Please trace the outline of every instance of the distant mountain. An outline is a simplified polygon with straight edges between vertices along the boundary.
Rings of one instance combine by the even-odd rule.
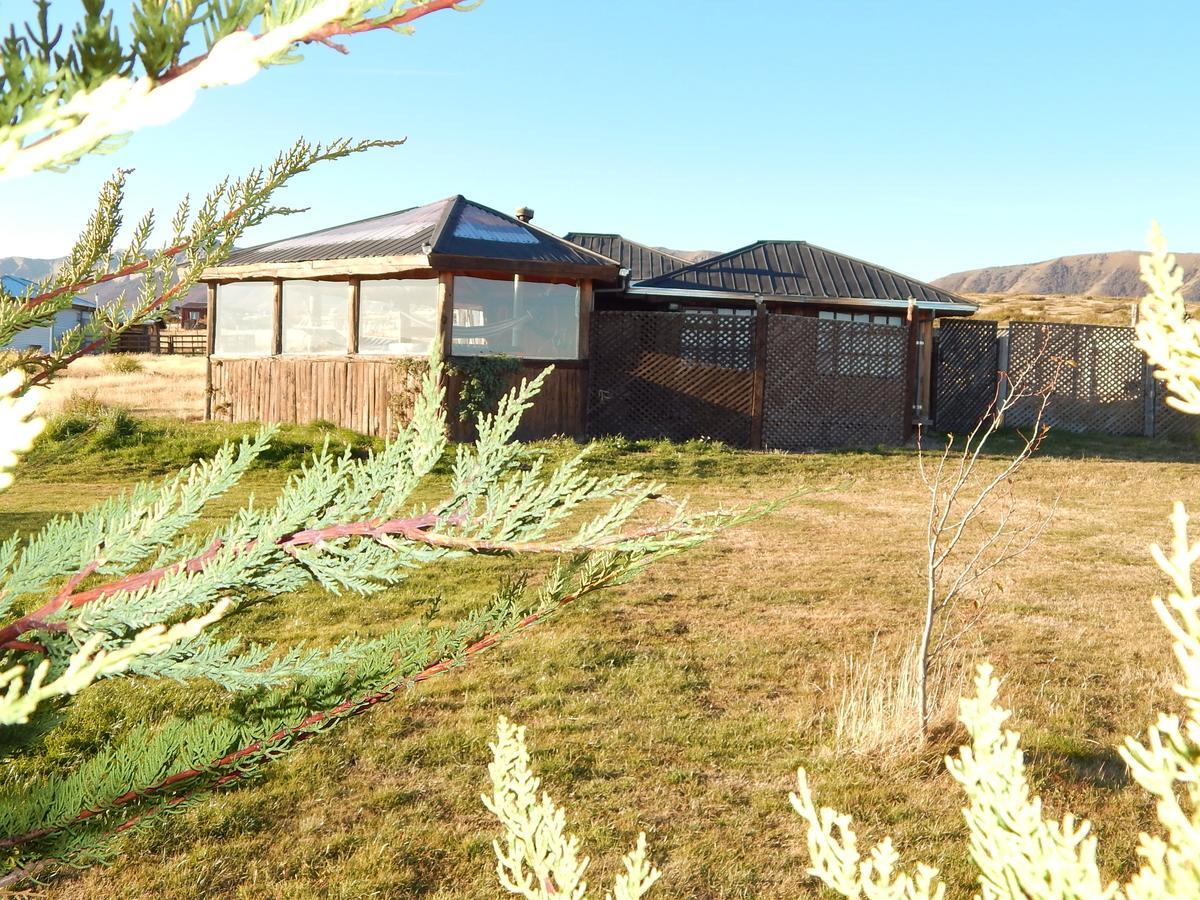
[[[717,251],[703,250],[679,250],[662,247],[653,247],[652,249],[681,258],[690,264],[703,261],[721,254]]]
[[[61,261],[62,257],[46,259],[19,257],[0,257],[0,274],[16,276],[33,281],[37,281],[51,274]]]
[[[933,285],[958,293],[1047,295],[1058,294],[1100,297],[1139,298],[1146,293],[1138,269],[1139,251],[1119,251],[1062,257],[1037,263],[984,268],[952,274],[935,280]],[[1176,257],[1185,270],[1184,297],[1189,300],[1200,300],[1200,253],[1177,253]]]

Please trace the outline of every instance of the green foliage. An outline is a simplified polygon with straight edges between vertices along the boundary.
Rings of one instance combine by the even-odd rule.
[[[148,244],[156,219],[151,210],[133,228],[124,251],[116,252],[115,242],[124,222],[123,204],[127,173],[119,170],[102,188],[94,212],[64,262],[53,273],[20,298],[0,291],[0,344],[6,344],[20,331],[50,324],[57,313],[70,307],[75,292],[113,277],[137,273],[142,276],[136,299],[127,303],[124,294],[96,310],[91,320],[66,332],[51,351],[22,350],[9,360],[9,366],[26,372],[26,384],[44,383],[76,358],[109,346],[128,329],[157,317],[173,297],[184,295],[197,283],[205,268],[222,260],[245,231],[271,217],[294,211],[272,205],[273,195],[293,177],[322,162],[338,159],[375,147],[392,146],[395,142],[338,140],[324,146],[300,140],[265,167],[255,168],[244,177],[221,182],[195,209],[186,197],[173,216],[168,245],[152,251]]]
[[[553,465],[510,440],[543,380],[523,382],[477,423],[479,442],[455,449],[446,492],[435,504],[416,502],[416,494],[447,453],[441,371],[429,368],[411,421],[393,441],[360,457],[323,447],[295,472],[273,503],[247,505],[206,533],[193,531],[204,510],[239,481],[268,448],[274,432],[263,430],[156,484],[144,484],[76,516],[55,518],[25,541],[0,544],[0,610],[24,610],[0,632],[0,653],[10,666],[47,658],[51,679],[84,652],[125,653],[147,628],[178,623],[220,608],[222,623],[127,661],[121,676],[208,682],[231,695],[225,710],[134,730],[69,774],[12,783],[0,796],[0,847],[10,847],[9,871],[0,884],[14,883],[60,863],[83,864],[107,858],[115,831],[137,831],[158,815],[188,805],[198,794],[237,780],[306,740],[434,675],[447,672],[581,597],[627,580],[653,561],[693,546],[740,517],[727,513],[695,514],[661,499],[661,486],[626,475],[593,476],[584,469],[585,449]],[[535,581],[525,573],[501,582],[490,599],[447,626],[435,627],[422,620],[371,640],[346,638],[325,649],[245,643],[237,638],[237,619],[287,593],[313,584],[332,594],[373,594],[431,566],[471,554],[551,556],[553,563]],[[26,755],[54,737],[54,715],[37,716],[15,745]],[[652,505],[664,512],[647,524]]]
[[[446,366],[448,374],[459,377],[461,382],[458,398],[458,419],[464,422],[473,421],[480,416],[492,413],[500,399],[508,389],[512,377],[521,371],[520,361],[515,357],[499,354],[483,356],[458,358]]]
[[[116,374],[132,374],[142,371],[144,367],[140,360],[134,355],[122,353],[113,353],[105,356],[103,366],[105,373]]]
[[[89,153],[112,151],[129,131],[179,115],[202,88],[243,82],[263,67],[298,61],[298,45],[315,41],[329,44],[337,36],[378,29],[409,30],[412,21],[436,10],[469,7],[446,0],[271,0],[264,2],[197,0],[169,3],[152,0],[133,2],[126,25],[116,25],[108,0],[85,0],[81,16],[68,28],[50,23],[50,0],[36,0],[37,17],[22,28],[14,24],[0,42],[0,174],[26,174],[42,169],[62,169]]]
[[[490,745],[494,760],[489,766],[492,784],[492,797],[483,796],[483,804],[500,821],[504,831],[504,843],[494,842],[498,878],[504,890],[531,900],[553,900],[560,897],[582,900],[587,896],[586,871],[590,862],[588,858],[579,859],[579,840],[566,832],[565,814],[544,791],[539,797],[540,780],[533,775],[523,727],[514,726],[502,717],[498,723],[495,743]],[[645,833],[639,835],[636,847],[622,859],[624,872],[616,878],[612,895],[617,900],[636,900],[648,892],[662,874],[648,862]]]

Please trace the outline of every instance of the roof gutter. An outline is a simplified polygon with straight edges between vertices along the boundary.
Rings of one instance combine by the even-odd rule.
[[[805,297],[782,295],[765,295],[750,293],[713,290],[645,287],[635,285],[628,288],[626,293],[636,296],[656,296],[683,299],[745,300],[754,301],[761,300],[806,305],[821,305],[870,306],[900,309],[907,309],[910,301],[891,298],[839,298]],[[942,301],[918,301],[914,304],[919,310],[973,312],[979,307],[969,302],[958,303]]]

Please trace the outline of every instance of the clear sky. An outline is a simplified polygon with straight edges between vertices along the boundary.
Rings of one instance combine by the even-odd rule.
[[[761,238],[804,239],[927,279],[978,266],[1027,262],[1067,254],[1142,247],[1150,219],[1158,217],[1175,249],[1200,250],[1200,184],[1197,179],[1200,5],[1190,2],[820,3],[755,0],[488,0],[476,12],[439,13],[420,21],[415,36],[376,34],[351,38],[348,58],[317,46],[300,65],[269,70],[247,85],[208,91],[180,120],[139,133],[116,155],[87,160],[66,174],[48,173],[0,184],[0,255],[51,256],[65,251],[103,179],[114,166],[133,167],[128,219],[153,205],[165,214],[185,191],[200,194],[221,177],[264,161],[296,137],[408,137],[407,146],[329,165],[297,180],[281,199],[310,213],[262,225],[250,238],[255,242],[406,207],[458,193],[502,210],[533,206],[537,223],[552,230],[616,231],[641,242],[687,249],[728,250]],[[24,17],[32,2],[3,0],[0,25]]]

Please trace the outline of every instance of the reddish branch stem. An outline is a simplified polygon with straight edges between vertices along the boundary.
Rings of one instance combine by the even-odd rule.
[[[345,701],[333,707],[310,715],[295,725],[281,728],[265,738],[222,756],[203,768],[189,768],[168,776],[149,788],[129,791],[115,798],[102,808],[81,810],[70,822],[54,827],[38,829],[24,834],[0,839],[0,849],[12,848],[43,838],[63,829],[138,800],[151,798],[181,783],[234,766],[257,753],[290,740],[294,745],[319,733],[319,725],[337,718],[358,715],[395,698],[401,691],[465,664],[503,639],[505,633],[493,632],[467,647],[461,656],[442,659],[428,665],[416,674],[402,678],[372,693]],[[613,576],[608,576],[595,584],[565,596],[551,608],[530,614],[517,623],[512,633],[521,632],[587,593],[602,588]],[[220,777],[210,786],[214,789],[241,777],[246,773],[236,770]],[[148,813],[140,813],[115,828],[114,833],[129,829]],[[183,794],[170,799],[164,808],[182,804],[192,795]]]
[[[427,531],[437,523],[440,516],[431,512],[420,516],[387,520],[371,519],[298,531],[279,539],[276,544],[286,552],[305,546],[316,546],[327,541],[356,536],[377,539],[393,536],[447,550],[461,550],[477,553],[565,553],[581,549],[578,545],[564,542],[525,542],[480,540]],[[135,574],[80,592],[62,591],[42,607],[14,621],[0,631],[0,649],[29,649],[13,645],[21,635],[33,630],[45,630],[50,627],[49,618],[64,608],[77,608],[117,593],[138,590],[156,584],[168,575],[183,571],[199,572],[214,558],[223,545],[215,540],[204,552],[186,561]],[[592,542],[586,549],[594,550],[632,539],[650,537],[672,529],[668,526],[656,526]],[[249,541],[236,552],[246,552],[257,545],[258,541]],[[447,524],[462,524],[459,519],[451,517]],[[77,575],[72,578],[76,585],[84,579]]]

